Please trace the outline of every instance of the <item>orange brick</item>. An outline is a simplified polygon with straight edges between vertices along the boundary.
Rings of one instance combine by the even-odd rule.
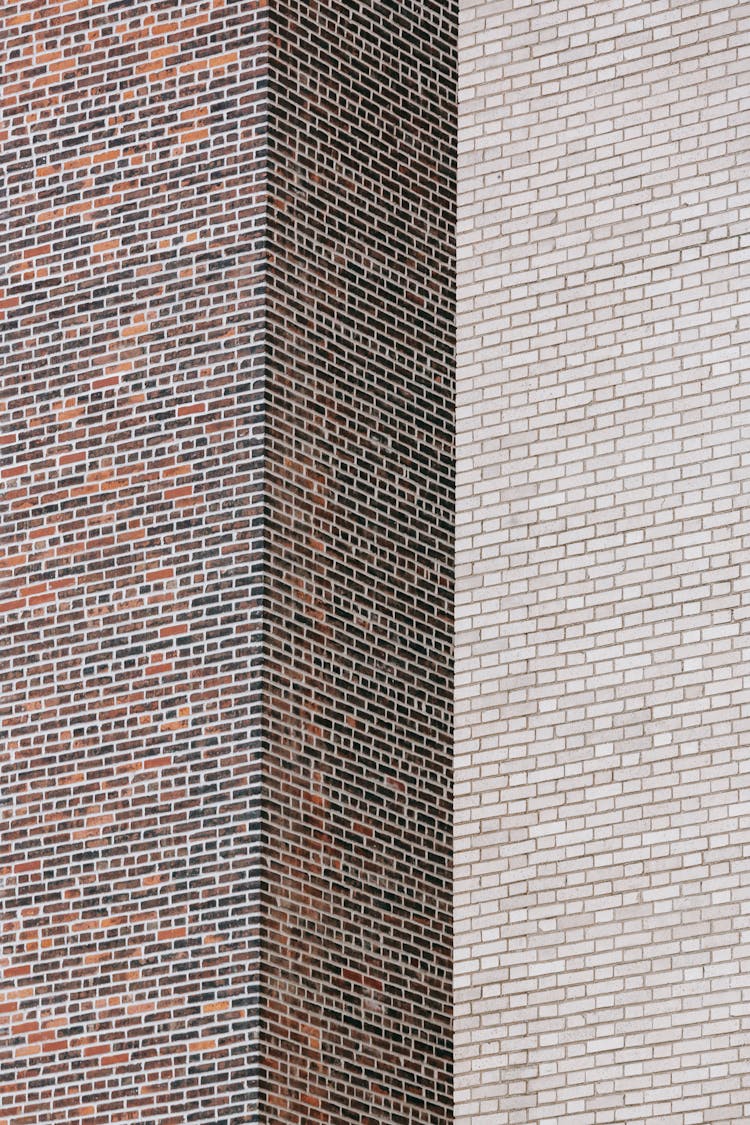
[[[182,635],[186,634],[188,631],[188,623],[176,623],[166,626],[162,626],[159,632],[160,637],[168,637]]]

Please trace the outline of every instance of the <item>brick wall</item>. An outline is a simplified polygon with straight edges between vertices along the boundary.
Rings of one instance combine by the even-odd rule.
[[[459,180],[458,576],[456,819],[456,1020],[457,1122],[485,1123],[742,1122],[750,1116],[750,1024],[748,686],[750,395],[747,385],[747,78],[750,68],[747,8],[721,0],[680,3],[518,3],[464,0],[461,14]]]
[[[413,0],[397,5],[375,0],[277,2],[271,20],[267,449],[266,715],[264,867],[264,1120],[289,1123],[338,1122],[441,1125],[451,1120],[451,835],[453,520],[453,401],[456,10],[451,0]]]
[[[142,1121],[162,1125],[337,1121],[439,1124],[450,1120],[450,868],[455,130],[455,7],[453,0],[195,3],[11,3],[0,18],[0,135],[6,176],[0,213],[1,509],[4,653],[0,934],[0,1124]]]
[[[265,15],[258,3],[9,3],[0,16],[2,188],[0,248],[0,503],[3,657],[0,865],[0,1120],[9,1125],[74,1122],[238,1122],[252,1119],[257,1045],[258,630],[257,615],[262,266]]]

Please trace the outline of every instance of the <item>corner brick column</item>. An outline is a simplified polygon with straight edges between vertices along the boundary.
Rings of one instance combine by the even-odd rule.
[[[0,250],[0,536],[3,633],[0,866],[0,1121],[19,1125],[140,1121],[155,1125],[336,1122],[443,1123],[450,1119],[450,858],[455,10],[454,3],[106,2],[9,3],[0,19],[0,137],[4,171]]]

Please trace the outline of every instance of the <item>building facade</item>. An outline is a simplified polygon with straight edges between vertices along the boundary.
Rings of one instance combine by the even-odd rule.
[[[750,1115],[748,653],[747,162],[750,32],[745,6],[722,0],[571,1],[453,0],[10,0],[0,18],[2,190],[0,257],[0,505],[3,637],[0,866],[0,1125],[187,1125],[514,1125],[744,1122]]]
[[[3,393],[2,514],[6,656],[3,710],[2,950],[0,1119],[8,1125],[150,1123],[447,1122],[451,1119],[451,770],[456,10],[445,0],[221,3],[214,0],[82,3],[7,4],[0,26],[5,184],[0,299]]]
[[[721,0],[574,3],[465,0],[461,6],[459,105],[456,724],[456,1120],[460,1125],[745,1122],[750,1115],[750,960],[748,686],[748,475],[750,471],[747,306],[748,13],[744,6]]]

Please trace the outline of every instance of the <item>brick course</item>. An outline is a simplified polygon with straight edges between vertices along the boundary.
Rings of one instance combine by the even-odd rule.
[[[746,8],[720,0],[685,3],[522,3],[464,0],[460,12],[457,469],[458,485],[456,843],[456,1120],[474,1125],[743,1122],[750,1113],[748,887],[747,551],[748,547],[747,119],[748,27]]]

